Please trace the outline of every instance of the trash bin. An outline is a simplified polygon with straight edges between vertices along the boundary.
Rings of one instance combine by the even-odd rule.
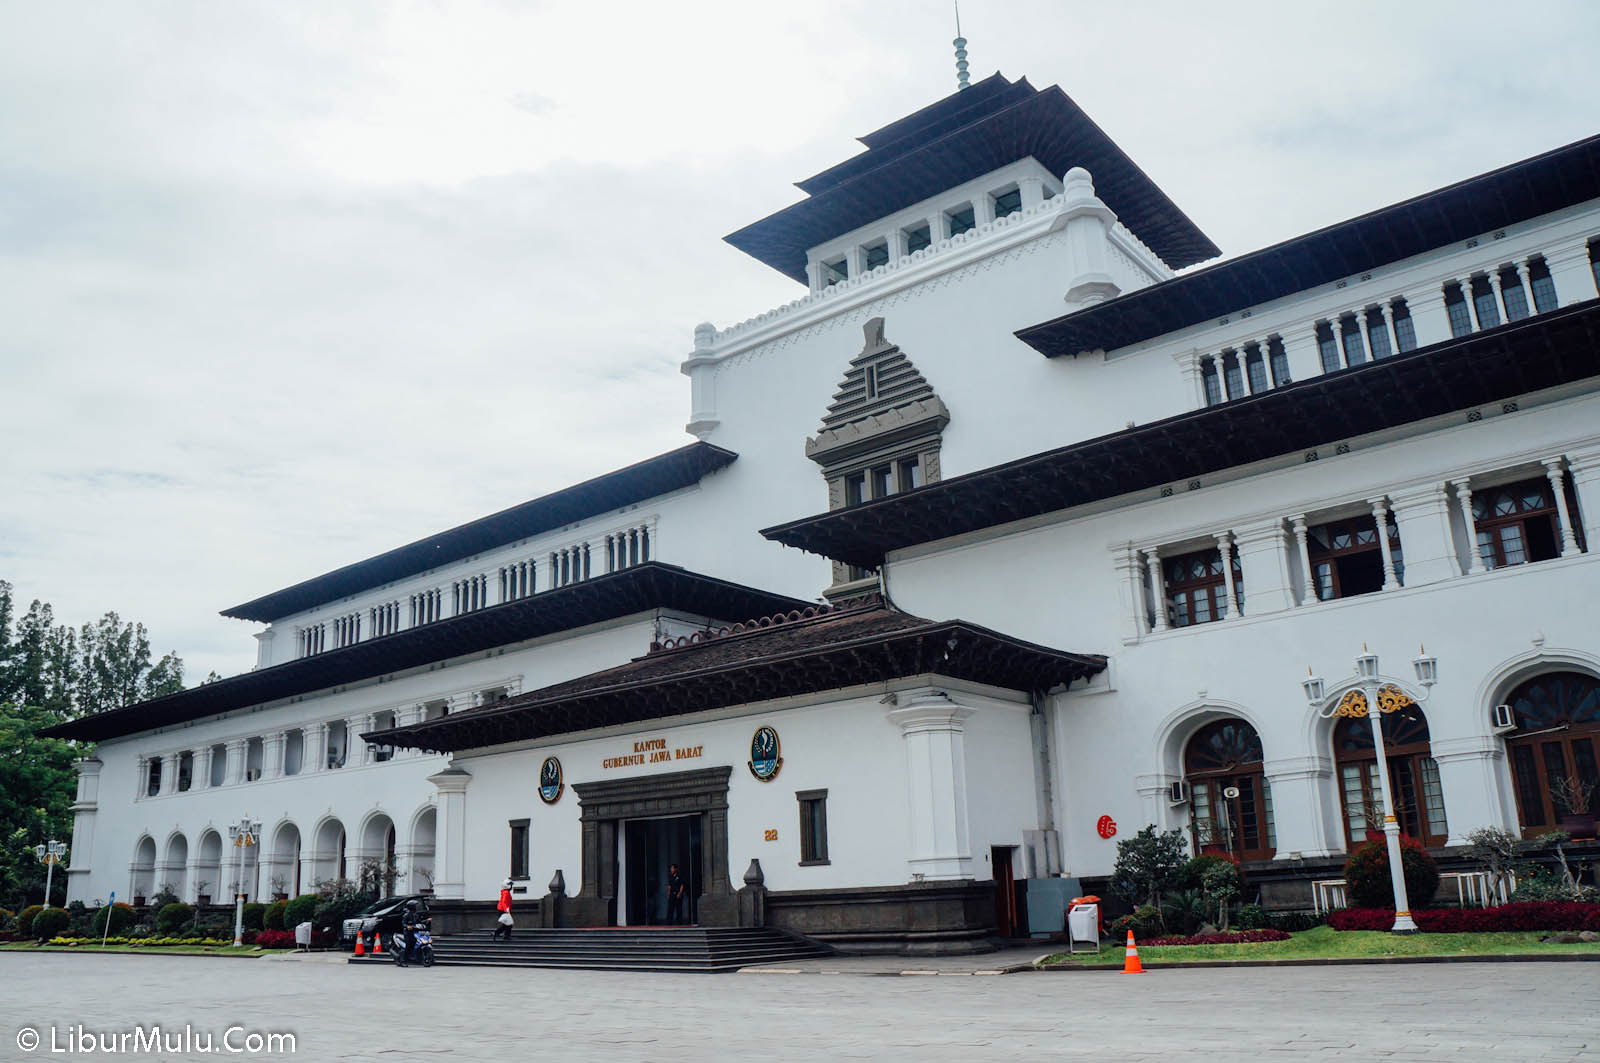
[[[313,924],[308,920],[297,925],[295,929],[295,941],[297,949],[309,950],[312,943],[312,936]]]
[[[1090,950],[1099,952],[1099,908],[1097,903],[1075,903],[1068,909],[1068,919],[1069,953],[1075,951],[1080,943],[1088,945]]]

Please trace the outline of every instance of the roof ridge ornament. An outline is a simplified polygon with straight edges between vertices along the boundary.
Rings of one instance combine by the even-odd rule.
[[[970,87],[966,47],[967,41],[961,34],[959,15],[959,1],[955,0],[956,36],[952,42],[955,49],[958,91],[965,90]]]

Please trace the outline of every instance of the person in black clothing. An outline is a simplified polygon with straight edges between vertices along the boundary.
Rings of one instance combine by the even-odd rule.
[[[666,921],[670,925],[676,925],[684,921],[685,911],[686,887],[677,864],[669,864],[667,880],[667,895],[668,899]]]
[[[406,966],[415,955],[416,926],[421,916],[421,910],[416,900],[410,900],[405,903],[402,911],[403,953],[399,960],[401,966]]]

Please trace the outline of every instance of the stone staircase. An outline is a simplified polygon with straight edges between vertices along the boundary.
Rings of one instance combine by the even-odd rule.
[[[491,928],[433,938],[436,966],[475,966],[643,971],[727,972],[751,965],[799,960],[829,955],[832,950],[816,942],[772,928],[704,928],[698,927],[638,928],[633,927],[578,929],[518,929],[509,943],[493,940]],[[388,954],[349,957],[353,965],[393,964],[393,958]]]

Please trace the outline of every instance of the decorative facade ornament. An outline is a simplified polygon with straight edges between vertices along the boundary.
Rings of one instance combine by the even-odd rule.
[[[1389,714],[1413,706],[1417,703],[1398,687],[1392,684],[1385,684],[1378,689],[1378,708],[1381,714]],[[1348,692],[1342,697],[1332,712],[1332,717],[1367,718],[1369,711],[1369,705],[1362,690],[1356,689]]]

